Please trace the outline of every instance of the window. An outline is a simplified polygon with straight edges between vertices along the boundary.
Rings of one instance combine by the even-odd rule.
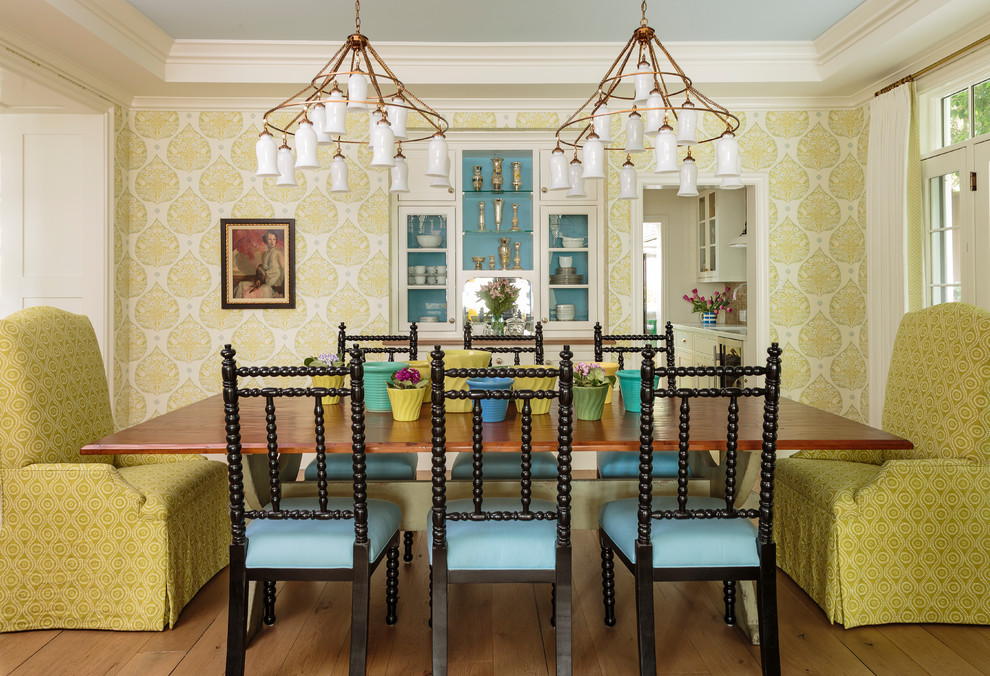
[[[990,132],[990,78],[941,98],[941,146],[953,145]]]
[[[927,135],[928,153],[922,155],[923,228],[921,238],[923,258],[924,305],[929,306],[947,302],[962,301],[990,308],[990,267],[985,264],[990,256],[990,81],[984,59],[979,69],[958,77],[951,82],[926,83],[919,90]]]

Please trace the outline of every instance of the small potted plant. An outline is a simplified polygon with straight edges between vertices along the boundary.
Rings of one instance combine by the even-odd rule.
[[[573,382],[573,398],[575,414],[578,420],[600,420],[603,412],[606,397],[608,392],[609,380],[604,369],[596,362],[579,362],[574,365]]]
[[[711,298],[707,298],[698,294],[698,289],[692,289],[692,296],[684,295],[683,299],[693,304],[692,311],[696,313],[702,313],[702,326],[715,326],[718,314],[723,308],[728,313],[732,313],[732,308],[728,306],[731,301],[730,292],[732,288],[727,285],[724,292],[716,292]]]
[[[399,421],[414,421],[419,419],[424,397],[426,381],[422,378],[419,370],[413,367],[405,366],[391,374],[387,382],[387,392],[394,420]]]
[[[338,367],[344,364],[343,360],[337,353],[323,353],[316,357],[308,357],[304,359],[304,366],[309,367]],[[313,376],[312,379],[314,387],[339,388],[343,386],[344,378],[343,374],[334,376]],[[324,406],[339,404],[340,396],[326,396],[322,398]]]

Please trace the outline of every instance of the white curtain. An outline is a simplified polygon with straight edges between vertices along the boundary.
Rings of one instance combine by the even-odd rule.
[[[912,191],[919,189],[910,178],[912,135],[917,136],[917,128],[912,126],[913,85],[902,85],[874,98],[870,107],[870,133],[868,149],[866,192],[868,287],[867,299],[869,360],[869,421],[879,427],[894,337],[899,323],[907,308],[907,253],[909,206],[917,197]]]

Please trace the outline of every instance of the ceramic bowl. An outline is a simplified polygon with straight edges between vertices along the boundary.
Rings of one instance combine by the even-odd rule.
[[[558,263],[561,269],[568,268],[572,267],[573,260],[571,256],[560,256],[558,259]]]
[[[584,246],[584,238],[580,238],[561,236],[562,248],[580,248]]]
[[[417,235],[416,237],[418,245],[425,248],[438,247],[443,239],[441,235],[424,235]]]

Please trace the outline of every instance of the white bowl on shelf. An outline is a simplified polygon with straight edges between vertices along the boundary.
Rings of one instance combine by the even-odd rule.
[[[416,236],[419,247],[428,248],[438,247],[441,243],[442,239],[442,235],[433,235],[421,234]]]
[[[584,246],[585,240],[584,238],[576,237],[572,237],[562,236],[561,238],[562,248],[581,248]]]
[[[559,256],[558,261],[560,268],[571,268],[572,266],[573,260],[572,256]]]

